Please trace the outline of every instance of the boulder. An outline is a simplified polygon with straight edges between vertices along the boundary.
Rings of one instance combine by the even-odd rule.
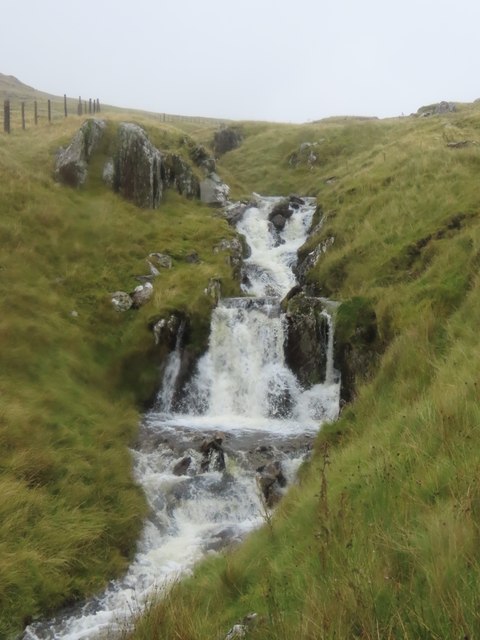
[[[236,148],[240,145],[243,139],[243,136],[239,128],[234,127],[223,127],[214,133],[213,147],[214,153],[218,156],[222,155],[227,152]]]
[[[327,318],[324,314],[324,304],[321,299],[306,296],[302,293],[298,293],[289,297],[289,293],[283,303],[286,312],[287,328],[287,338],[285,348],[285,357],[287,365],[295,374],[303,386],[308,388],[315,384],[325,382],[329,327]]]
[[[200,467],[201,472],[212,471],[225,471],[225,456],[222,444],[225,438],[224,434],[220,432],[216,432],[212,438],[203,441],[200,447],[200,451],[203,455]]]
[[[270,508],[276,505],[283,495],[282,489],[286,486],[287,481],[283,472],[281,464],[279,461],[273,461],[256,469],[257,475],[257,483],[265,500],[266,505]]]
[[[251,206],[251,203],[243,202],[237,202],[233,203],[227,203],[223,211],[223,214],[231,226],[235,226],[243,216],[245,212]]]
[[[137,309],[144,305],[153,295],[153,286],[150,282],[146,282],[145,284],[137,286],[134,291],[130,295],[132,302],[132,307]]]
[[[161,269],[171,269],[173,264],[171,256],[170,255],[157,252],[149,253],[148,259],[149,258],[148,262],[154,266],[156,270]]]
[[[131,123],[121,123],[118,129],[115,153],[113,159],[114,170],[113,183],[113,189],[138,206],[144,208],[158,208],[162,197],[162,155],[150,142],[144,130],[138,125]]]
[[[211,205],[224,206],[227,202],[230,189],[228,185],[224,183],[216,173],[212,172],[204,180],[200,182],[200,198],[203,203]]]
[[[116,311],[123,312],[128,310],[132,307],[133,303],[132,297],[127,293],[123,291],[115,291],[111,296],[111,302]]]
[[[179,476],[185,475],[191,464],[192,460],[191,456],[185,456],[174,465],[172,472],[174,475]]]
[[[79,187],[85,183],[88,172],[88,164],[92,155],[98,147],[103,135],[106,125],[103,120],[91,119],[85,121],[75,135],[67,148],[58,150],[55,166],[55,178],[57,181],[72,187]]]
[[[162,173],[162,177],[165,186],[174,188],[182,195],[188,198],[196,198],[200,197],[200,184],[191,167],[179,154],[167,154],[163,156]]]
[[[442,101],[438,103],[426,106],[420,107],[417,112],[417,115],[421,117],[427,117],[435,115],[440,115],[456,111],[456,104],[453,102]]]

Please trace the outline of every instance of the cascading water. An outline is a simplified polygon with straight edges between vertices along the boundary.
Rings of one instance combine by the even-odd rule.
[[[25,631],[24,640],[88,640],[126,628],[132,618],[156,592],[180,574],[189,570],[201,557],[243,537],[262,522],[266,499],[273,504],[285,483],[294,481],[296,471],[322,421],[335,419],[338,413],[339,387],[333,366],[333,327],[330,312],[323,311],[329,326],[325,382],[305,390],[285,363],[284,350],[286,327],[280,301],[296,282],[293,272],[297,250],[305,240],[315,208],[315,200],[307,197],[288,212],[284,225],[274,225],[270,219],[281,199],[255,196],[255,205],[248,208],[237,226],[251,247],[251,256],[245,261],[243,290],[248,297],[221,300],[212,315],[209,351],[199,360],[196,371],[176,404],[175,399],[181,358],[181,334],[167,363],[156,409],[145,416],[141,429],[139,448],[133,452],[136,477],[143,487],[152,510],[139,542],[136,556],[126,576],[112,584],[103,594],[57,619],[30,625]],[[260,495],[261,473],[277,481],[276,493]]]

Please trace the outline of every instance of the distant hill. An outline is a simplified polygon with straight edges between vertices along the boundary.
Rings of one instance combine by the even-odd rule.
[[[2,100],[9,99],[16,100],[51,99],[60,99],[60,97],[37,90],[30,86],[23,83],[15,77],[11,75],[6,75],[0,72],[0,97]]]

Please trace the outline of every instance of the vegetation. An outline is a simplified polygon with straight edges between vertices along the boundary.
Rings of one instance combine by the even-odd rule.
[[[266,524],[241,546],[206,561],[139,620],[132,638],[197,640],[220,637],[251,610],[260,614],[250,639],[376,638],[476,638],[480,633],[479,581],[480,501],[478,477],[480,353],[476,324],[480,309],[480,198],[476,180],[480,162],[480,107],[466,104],[458,112],[429,118],[386,120],[331,120],[301,126],[243,123],[244,144],[221,159],[219,172],[240,199],[254,191],[279,195],[294,192],[318,197],[323,222],[301,251],[302,258],[326,242],[329,248],[306,274],[310,290],[346,303],[338,310],[342,337],[363,355],[355,372],[355,392],[338,421],[321,429],[312,459],[302,467],[299,481]],[[221,277],[226,295],[237,291],[224,255],[211,251],[216,242],[232,233],[223,220],[197,202],[189,202],[169,191],[160,211],[142,211],[111,193],[94,177],[81,191],[60,187],[51,180],[55,150],[69,140],[81,121],[73,118],[0,138],[0,287],[2,296],[0,394],[0,637],[12,637],[29,620],[97,590],[126,567],[145,513],[145,501],[132,479],[128,447],[134,441],[141,405],[151,398],[158,381],[162,351],[155,348],[148,326],[153,319],[177,309],[187,312],[197,328],[196,345],[200,349],[211,305],[202,291],[211,276]],[[141,309],[120,314],[111,309],[108,293],[136,285],[133,275],[145,272],[145,257],[152,251],[168,252],[174,258],[174,268],[159,275],[154,299]],[[135,115],[158,146],[183,152],[184,133],[145,115]],[[198,142],[209,142],[213,129],[182,125]],[[202,263],[190,264],[185,258],[195,250]],[[458,149],[447,142],[471,141]]]
[[[437,117],[371,121],[328,121],[302,126],[244,124],[245,143],[222,159],[220,173],[233,185],[237,196],[247,197],[252,190],[269,194],[300,193],[319,197],[324,223],[300,253],[305,255],[331,236],[335,239],[307,275],[309,286],[319,294],[350,301],[343,312],[342,329],[350,336],[356,318],[376,316],[374,365],[358,371],[355,397],[343,410],[338,422],[321,429],[312,460],[303,467],[299,482],[289,493],[265,528],[254,533],[242,546],[198,565],[194,575],[175,586],[171,594],[139,620],[132,638],[197,640],[223,637],[229,628],[253,610],[260,618],[247,637],[265,640],[326,638],[413,639],[475,638],[480,635],[479,581],[480,503],[478,476],[480,359],[477,320],[480,309],[480,242],[478,173],[480,165],[480,108],[476,105],[464,105],[455,113]],[[315,161],[291,162],[303,142],[314,143]],[[447,143],[471,141],[457,149]]]
[[[157,388],[162,353],[148,327],[151,320],[177,309],[190,315],[198,349],[205,338],[211,304],[203,291],[210,277],[221,277],[226,293],[237,292],[224,254],[213,252],[214,244],[233,233],[226,222],[198,202],[189,202],[169,190],[160,211],[142,211],[120,199],[93,177],[83,190],[75,190],[57,185],[52,179],[55,151],[68,142],[82,121],[76,117],[54,124],[0,136],[0,294],[2,299],[0,397],[0,638],[10,637],[31,619],[99,590],[112,577],[126,569],[145,513],[145,501],[132,476],[129,448],[136,434],[140,410]],[[139,309],[117,314],[110,303],[109,293],[119,289],[132,290],[137,283],[132,276],[149,272],[145,257],[154,250],[172,255],[174,268],[163,271],[156,281],[154,300]],[[155,127],[156,142],[175,149],[185,135],[167,125]],[[185,259],[193,251],[199,252],[200,264],[189,264]]]

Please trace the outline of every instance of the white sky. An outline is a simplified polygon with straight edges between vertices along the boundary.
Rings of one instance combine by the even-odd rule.
[[[303,122],[333,115],[373,115],[384,117],[411,113],[424,104],[446,100],[471,102],[480,96],[480,0],[468,0],[288,0],[28,0],[3,0],[0,45],[0,72],[11,75],[36,88],[53,94],[98,98],[104,103],[168,113],[229,118]]]

